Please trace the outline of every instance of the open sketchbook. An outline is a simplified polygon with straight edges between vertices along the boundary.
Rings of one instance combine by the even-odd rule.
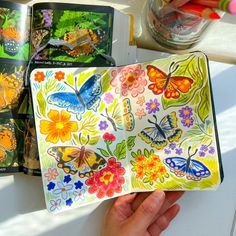
[[[33,106],[39,152],[46,203],[49,211],[56,212],[136,191],[151,191],[155,189],[174,190],[203,190],[216,189],[222,180],[223,176],[210,82],[207,59],[205,55],[199,52],[189,54],[174,56],[168,58],[120,67],[92,68],[45,68],[35,69],[31,74],[30,80],[33,97]]]
[[[28,174],[40,175],[40,170],[37,147],[36,148],[34,123],[32,116],[26,72],[30,63],[30,69],[42,67],[72,67],[109,66],[114,65],[102,55],[112,56],[115,60],[117,65],[124,64],[129,64],[133,58],[129,53],[129,41],[133,39],[130,36],[130,16],[124,14],[108,6],[97,6],[61,3],[41,3],[35,4],[31,7],[24,4],[19,4],[5,1],[1,1],[0,4],[0,173],[23,171]],[[120,54],[120,48],[123,48],[124,52]]]

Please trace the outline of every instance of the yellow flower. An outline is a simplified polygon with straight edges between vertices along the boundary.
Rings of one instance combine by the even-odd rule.
[[[71,117],[71,115],[67,112],[63,110],[60,114],[59,111],[55,110],[50,110],[48,114],[48,118],[52,121],[45,120],[41,120],[40,123],[40,130],[41,134],[43,134],[47,135],[46,140],[48,142],[50,142],[56,144],[59,140],[59,139],[63,142],[67,141],[71,139],[71,132],[74,132],[78,131],[78,126],[77,122],[71,121],[69,121]]]

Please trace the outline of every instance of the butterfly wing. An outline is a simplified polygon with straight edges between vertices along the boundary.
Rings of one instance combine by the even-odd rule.
[[[85,152],[85,160],[90,168],[94,171],[98,171],[105,167],[106,161],[102,156],[92,150],[86,149]]]
[[[85,103],[88,110],[93,110],[96,112],[98,107],[99,107],[101,99],[102,91],[101,79],[101,75],[99,74],[94,74],[96,75],[92,75],[82,86],[79,91],[79,95],[80,94],[83,101]]]
[[[164,94],[166,98],[171,98],[176,99],[180,97],[180,92],[182,93],[186,93],[190,90],[193,83],[193,81],[191,78],[182,76],[172,76],[174,77],[170,77],[169,81]]]
[[[148,87],[153,93],[157,95],[163,93],[167,80],[167,74],[158,68],[152,65],[148,65],[147,68],[147,74],[149,78],[150,82],[152,82]]]
[[[186,175],[187,160],[185,158],[179,157],[169,157],[171,158],[167,158],[163,161],[164,163],[170,170],[172,172],[178,177],[182,177]]]
[[[187,179],[196,181],[200,181],[202,179],[200,178],[205,178],[210,176],[211,175],[210,171],[204,164],[197,160],[191,160],[190,163],[189,168],[186,175]]]
[[[131,131],[133,130],[135,125],[135,121],[134,116],[131,111],[131,104],[129,99],[127,98],[126,98],[122,100],[123,106],[123,113],[124,111],[123,117],[125,125],[127,131]]]
[[[171,113],[164,117],[163,118],[160,123],[159,125],[162,130],[164,133],[167,139],[171,142],[178,142],[181,137],[182,133],[182,130],[178,128],[177,127],[177,121],[176,112],[171,112]]]
[[[153,147],[159,150],[163,149],[167,144],[167,142],[165,138],[158,130],[156,127],[148,127],[144,129],[138,134],[138,135],[143,141],[149,144],[151,143],[151,147]]]

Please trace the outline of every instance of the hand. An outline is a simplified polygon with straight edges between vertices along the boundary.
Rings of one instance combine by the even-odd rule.
[[[152,193],[144,193],[130,194],[123,196],[119,197],[112,206],[107,213],[102,231],[102,236],[159,236],[168,226],[172,219],[176,216],[179,211],[180,207],[178,204],[173,204],[185,193],[180,191],[170,192],[156,191]]]

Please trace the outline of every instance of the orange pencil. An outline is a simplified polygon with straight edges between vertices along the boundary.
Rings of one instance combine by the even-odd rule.
[[[206,19],[213,20],[217,20],[221,18],[213,9],[203,5],[192,3],[187,3],[179,7],[179,9],[188,13],[196,15],[200,17],[202,17]]]

